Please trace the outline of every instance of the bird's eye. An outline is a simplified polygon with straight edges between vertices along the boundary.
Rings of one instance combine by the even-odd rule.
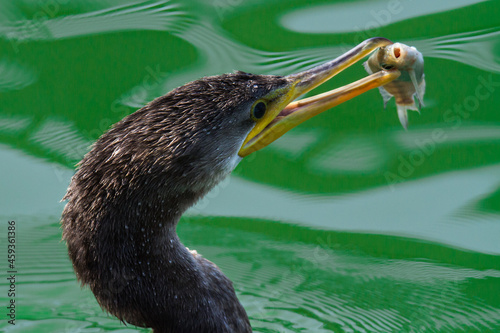
[[[381,67],[386,70],[390,70],[394,68],[394,66],[392,65],[385,64],[381,64]]]
[[[254,105],[251,112],[251,116],[253,120],[258,120],[264,117],[265,113],[266,113],[267,107],[266,103],[262,101],[260,101],[255,104]]]

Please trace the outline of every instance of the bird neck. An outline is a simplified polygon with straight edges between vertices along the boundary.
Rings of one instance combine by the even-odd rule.
[[[180,241],[176,233],[176,225],[181,215],[193,201],[184,193],[184,201],[171,201],[169,206],[164,199],[157,200],[141,201],[135,198],[119,205],[128,209],[122,209],[121,214],[112,213],[108,216],[113,219],[101,224],[96,235],[100,238],[94,253],[98,258],[98,283],[89,283],[101,305],[119,318],[135,325],[155,328],[154,332],[252,332],[247,315],[238,300],[231,283],[216,266],[196,253],[188,250]],[[110,283],[116,284],[112,289],[108,287]]]
[[[164,195],[160,193],[153,193],[147,197],[138,193],[132,193],[116,203],[115,208],[109,210],[98,227],[97,235],[102,236],[100,243],[107,247],[112,245],[115,251],[122,251],[129,252],[132,248],[134,253],[128,253],[122,257],[126,259],[135,258],[136,262],[142,257],[159,261],[166,260],[172,260],[183,252],[184,247],[180,241],[176,233],[177,224],[184,211],[195,201],[194,194],[186,193],[174,195]],[[114,235],[111,242],[109,235]],[[121,253],[117,253],[117,257],[121,257]]]
[[[87,155],[72,181],[66,198],[68,202],[63,213],[63,237],[67,241],[68,251],[79,280],[90,287],[102,307],[123,321],[139,326],[155,328],[159,332],[252,332],[247,315],[238,300],[231,282],[215,265],[194,252],[189,251],[180,241],[176,233],[176,227],[181,215],[231,171],[238,159],[212,164],[209,159],[200,159],[197,150],[172,160],[166,152],[142,153],[140,141],[128,148],[138,150],[131,154],[119,154],[109,134],[100,139],[92,152]]]

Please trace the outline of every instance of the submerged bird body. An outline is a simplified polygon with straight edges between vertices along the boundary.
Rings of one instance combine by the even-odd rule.
[[[423,104],[423,98],[425,91],[424,66],[423,56],[415,47],[411,47],[401,43],[395,43],[388,46],[380,48],[372,54],[364,64],[366,71],[370,74],[383,70],[389,70],[396,69],[401,72],[401,76],[385,85],[380,87],[379,90],[383,98],[385,106],[390,99],[394,96],[398,111],[398,115],[402,126],[406,129],[408,125],[408,121],[407,110],[413,110],[418,111]],[[415,95],[420,106],[415,106]]]
[[[303,72],[286,76],[256,75],[239,72],[203,78],[173,90],[120,121],[100,137],[80,163],[64,198],[67,202],[62,217],[63,236],[78,280],[91,289],[101,307],[121,320],[139,326],[152,328],[155,333],[240,333],[252,332],[248,317],[237,298],[231,281],[212,263],[184,246],[177,237],[176,227],[181,215],[234,169],[242,157],[264,147],[290,129],[313,116],[363,92],[398,78],[399,72],[382,72],[348,85],[344,92],[341,88],[317,97],[291,103],[294,99],[324,82],[376,48],[391,43],[382,37],[365,41],[344,55],[327,63]]]

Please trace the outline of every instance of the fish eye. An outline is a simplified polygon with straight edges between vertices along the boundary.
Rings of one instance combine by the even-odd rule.
[[[390,70],[394,68],[394,66],[392,65],[385,64],[381,64],[381,67],[386,70]]]
[[[259,120],[264,117],[265,113],[266,113],[267,107],[266,103],[262,101],[257,101],[253,106],[251,111],[251,115],[252,119],[256,121]]]

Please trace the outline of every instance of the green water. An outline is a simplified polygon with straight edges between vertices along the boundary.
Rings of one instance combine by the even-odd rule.
[[[191,80],[207,75],[239,70],[268,74],[289,74],[332,59],[364,39],[378,35],[415,46],[424,54],[427,88],[421,116],[411,111],[409,132],[400,127],[393,100],[384,111],[379,91],[371,91],[303,124],[267,148],[246,158],[230,176],[183,218],[178,231],[183,242],[217,264],[232,281],[256,332],[500,332],[500,54],[500,1],[461,0],[435,1],[270,1],[257,0],[171,1],[63,0],[1,0],[0,5],[0,222],[1,233],[0,332],[123,332],[148,331],[125,326],[101,310],[89,290],[79,288],[58,229],[62,198],[75,166],[91,143],[115,122],[157,96]],[[7,229],[10,220],[16,220],[16,325],[8,324]],[[367,75],[358,63],[324,85],[317,92],[329,90]]]

